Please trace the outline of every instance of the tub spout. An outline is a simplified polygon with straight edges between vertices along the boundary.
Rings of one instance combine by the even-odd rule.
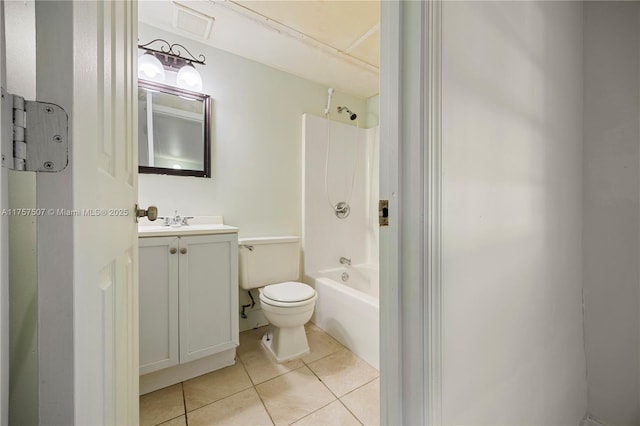
[[[346,265],[350,266],[351,264],[351,258],[341,257],[340,256],[340,261],[339,259],[340,264]]]

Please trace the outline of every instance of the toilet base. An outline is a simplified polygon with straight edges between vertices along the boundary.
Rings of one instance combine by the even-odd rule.
[[[269,349],[279,363],[283,363],[300,357],[310,353],[304,325],[300,325],[302,326],[283,328],[271,326],[271,337],[269,332],[263,336],[262,341],[263,345]]]

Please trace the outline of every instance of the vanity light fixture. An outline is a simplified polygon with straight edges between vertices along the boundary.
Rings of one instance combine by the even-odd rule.
[[[193,64],[205,65],[205,57],[201,53],[197,58],[190,53],[185,47],[179,44],[172,44],[162,39],[155,39],[150,42],[142,45],[137,46],[146,52],[138,58],[138,77],[142,79],[158,82],[163,82],[166,78],[165,69],[171,71],[177,72],[176,83],[178,87],[188,90],[198,92],[202,90],[202,78]],[[154,49],[148,46],[158,42],[159,47]],[[182,50],[187,54],[183,57]]]

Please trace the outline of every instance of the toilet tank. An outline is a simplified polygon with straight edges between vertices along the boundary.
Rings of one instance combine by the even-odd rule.
[[[293,236],[280,237],[239,238],[239,282],[241,288],[247,290],[262,287],[267,285],[289,281],[298,281],[300,270],[300,238]]]

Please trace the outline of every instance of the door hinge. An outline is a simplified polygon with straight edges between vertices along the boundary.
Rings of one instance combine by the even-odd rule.
[[[389,214],[388,207],[389,201],[387,200],[379,200],[379,206],[378,211],[379,215],[379,226],[388,226],[389,224]]]
[[[22,97],[10,94],[3,88],[1,89],[2,113],[0,128],[2,132],[2,166],[14,170],[44,172],[58,172],[64,170],[68,163],[68,117],[63,108],[54,104],[35,101],[27,101]]]

